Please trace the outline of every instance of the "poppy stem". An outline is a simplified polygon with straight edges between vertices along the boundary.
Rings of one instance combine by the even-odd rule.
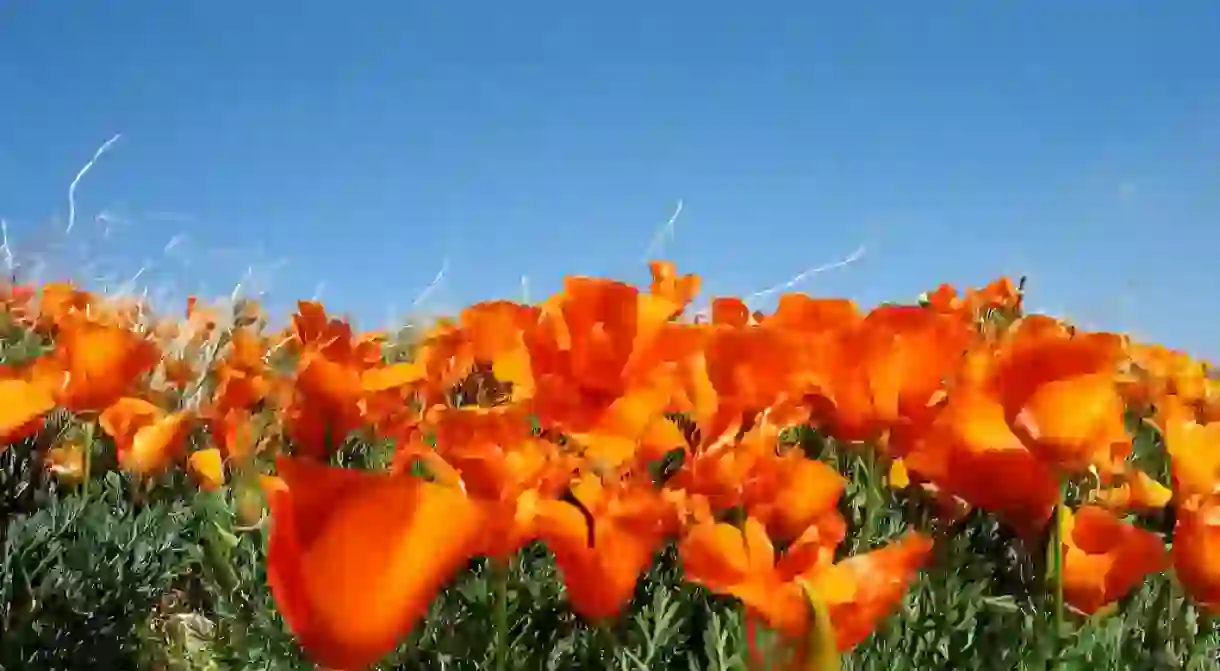
[[[81,494],[83,499],[87,500],[89,496],[91,474],[92,460],[95,437],[96,425],[92,422],[86,422],[84,426],[84,436],[82,442],[82,469]]]
[[[1061,485],[1051,521],[1052,526],[1047,550],[1049,587],[1053,595],[1052,608],[1052,657],[1050,661],[1050,668],[1059,668],[1061,660],[1063,634],[1065,618],[1064,580],[1063,525],[1066,502],[1065,497],[1065,487]]]
[[[884,503],[881,490],[884,486],[881,473],[882,466],[875,446],[867,445],[864,449],[863,460],[866,474],[864,480],[866,484],[864,518],[861,539],[861,550],[870,550],[877,535],[880,517]]]
[[[494,671],[507,671],[508,665],[508,656],[510,644],[508,621],[508,584],[510,577],[510,565],[508,560],[492,559],[491,564],[494,593],[493,618],[494,639],[493,664]]]
[[[819,593],[805,580],[798,578],[798,583],[807,600],[810,611],[810,627],[806,635],[805,650],[802,671],[840,671],[842,664],[837,647],[837,636],[829,612],[828,606]]]

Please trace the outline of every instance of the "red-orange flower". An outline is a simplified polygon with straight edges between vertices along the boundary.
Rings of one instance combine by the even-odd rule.
[[[294,319],[294,338],[301,346],[295,382],[291,390],[291,399],[282,414],[286,432],[304,453],[314,457],[326,455],[363,423],[362,397],[364,392],[362,373],[380,363],[380,344],[375,337],[356,338],[349,324],[337,319],[329,319],[320,303],[300,302]]]
[[[267,368],[263,360],[265,349],[261,340],[254,332],[247,328],[239,328],[232,333],[229,353],[216,366],[217,386],[211,400],[217,414],[224,414],[234,409],[247,410],[267,395],[270,390],[270,384],[267,378]]]
[[[154,344],[123,326],[105,324],[74,315],[62,322],[56,340],[56,348],[52,359],[47,362],[63,374],[63,384],[55,391],[59,404],[73,411],[102,410],[130,391],[138,377],[152,369],[158,361],[160,354]]]
[[[839,333],[826,353],[826,363],[821,366],[821,393],[831,408],[823,413],[834,435],[846,440],[872,440],[894,435],[893,445],[900,455],[909,447],[905,440],[909,425],[925,423],[935,412],[933,401],[960,364],[972,335],[964,323],[927,309],[913,306],[885,306],[874,310],[858,325]],[[882,446],[889,447],[888,439]]]
[[[1058,479],[1048,465],[1029,450],[1006,422],[1003,407],[990,395],[969,387],[960,387],[952,393],[946,406],[905,462],[910,471],[933,483],[947,494],[959,497],[972,505],[994,512],[1023,532],[1031,532],[1041,528],[1049,518],[1059,495]]]

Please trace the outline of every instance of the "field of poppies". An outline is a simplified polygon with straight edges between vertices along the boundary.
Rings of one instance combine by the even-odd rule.
[[[1004,278],[977,290],[937,287],[910,304],[862,308],[849,301],[790,293],[768,314],[726,296],[694,309],[700,278],[655,261],[649,288],[590,277],[567,277],[561,292],[537,304],[496,301],[472,305],[452,318],[396,332],[360,332],[316,302],[301,302],[286,329],[273,329],[259,306],[250,301],[188,302],[184,314],[155,313],[140,301],[101,298],[66,284],[0,285],[0,669],[712,669],[1218,669],[1220,654],[1220,380],[1184,353],[1022,312],[1023,286]]]

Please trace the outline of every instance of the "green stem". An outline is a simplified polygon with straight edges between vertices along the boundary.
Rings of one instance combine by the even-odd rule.
[[[613,668],[615,662],[619,659],[615,652],[618,648],[618,643],[612,622],[608,620],[600,620],[594,623],[595,640],[597,641],[597,647],[595,651],[597,665],[604,668]]]
[[[91,421],[85,423],[82,445],[83,454],[82,457],[82,470],[81,493],[83,498],[87,500],[89,495],[91,476],[93,449],[94,448],[96,425]]]
[[[1050,661],[1050,668],[1060,668],[1065,615],[1064,581],[1063,526],[1066,502],[1064,489],[1061,485],[1058,500],[1053,511],[1047,557],[1049,567],[1048,576],[1048,587],[1053,595],[1051,640],[1052,646],[1052,657]]]
[[[492,560],[492,565],[494,589],[494,609],[493,613],[494,643],[494,653],[493,668],[497,671],[507,671],[510,642],[510,634],[508,624],[508,585],[510,577],[510,565],[508,561]]]
[[[868,551],[877,534],[880,515],[883,504],[881,488],[884,487],[883,477],[880,472],[882,466],[875,446],[870,445],[865,448],[864,458],[866,474],[866,481],[865,516],[861,538],[862,544],[861,551]]]
[[[802,668],[808,671],[841,671],[842,662],[836,646],[836,634],[826,602],[809,583],[799,577],[797,580],[807,600],[810,611],[810,623],[805,642],[805,655]]]

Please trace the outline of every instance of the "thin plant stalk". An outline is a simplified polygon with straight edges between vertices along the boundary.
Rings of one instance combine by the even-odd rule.
[[[493,560],[491,564],[493,588],[493,625],[494,631],[493,668],[497,671],[507,671],[510,642],[510,635],[508,623],[508,585],[510,578],[510,566],[509,561]]]
[[[1052,653],[1049,668],[1061,668],[1062,644],[1065,619],[1063,529],[1066,502],[1065,497],[1065,488],[1061,486],[1052,517],[1047,553],[1048,573],[1048,588],[1052,596],[1052,630],[1051,635]]]
[[[862,538],[862,550],[868,550],[873,539],[877,537],[881,517],[885,503],[883,498],[881,489],[884,485],[881,474],[883,465],[875,446],[870,445],[865,448],[863,457],[866,487],[865,492],[865,505]]]
[[[82,498],[87,500],[89,496],[93,451],[95,439],[96,427],[95,423],[90,421],[85,423],[84,428],[84,435],[82,443],[82,473],[81,490]]]

